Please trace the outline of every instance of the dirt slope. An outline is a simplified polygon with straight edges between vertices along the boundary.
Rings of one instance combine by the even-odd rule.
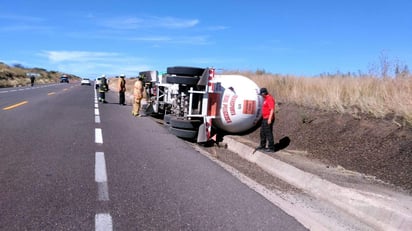
[[[314,159],[319,160],[332,166],[341,166],[350,170],[374,176],[383,181],[412,193],[412,127],[409,125],[401,126],[392,119],[378,119],[366,116],[359,116],[355,117],[348,114],[344,115],[340,114],[299,107],[291,104],[280,104],[276,119],[274,130],[275,138],[278,141],[291,140],[285,143],[286,149],[300,150],[308,152],[308,157]],[[259,139],[259,129],[252,133],[245,136],[258,143]]]

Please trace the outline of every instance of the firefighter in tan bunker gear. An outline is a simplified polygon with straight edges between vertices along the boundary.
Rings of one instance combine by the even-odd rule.
[[[125,100],[126,85],[125,76],[126,75],[122,74],[121,73],[120,78],[118,81],[118,85],[119,99],[119,105],[126,105]]]
[[[133,108],[132,115],[135,116],[140,116],[139,112],[140,114],[141,101],[144,96],[144,88],[143,77],[141,76],[140,75],[138,79],[134,84],[134,89],[133,93],[134,95]]]

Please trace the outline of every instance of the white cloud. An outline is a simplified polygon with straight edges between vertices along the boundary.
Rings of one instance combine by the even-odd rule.
[[[14,14],[1,14],[0,17],[0,19],[8,20],[13,21],[20,21],[29,22],[41,22],[46,20],[44,19],[39,17],[27,16],[20,15]]]
[[[126,56],[118,53],[101,52],[79,51],[43,51],[40,55],[46,57],[53,66],[57,67],[59,71],[74,74],[80,76],[93,78],[102,74],[105,74],[109,76],[116,76],[122,73],[126,74],[128,76],[137,76],[139,71],[142,71],[150,69],[149,65],[144,64],[144,61],[138,58]]]
[[[102,60],[119,56],[120,55],[116,53],[100,52],[99,52],[77,51],[44,51],[41,55],[45,56],[52,62],[61,62],[65,61],[76,62],[86,62],[91,61]]]
[[[195,19],[188,20],[178,19],[170,17],[162,18],[158,17],[154,17],[151,21],[149,19],[148,23],[152,21],[153,25],[160,27],[169,28],[189,28],[195,26],[199,23],[199,20]]]
[[[53,28],[49,26],[40,25],[41,23],[45,21],[45,19],[38,17],[25,16],[14,14],[1,14],[0,17],[2,24],[6,24],[0,27],[0,31],[6,32],[25,31],[37,31],[35,32],[51,30]]]
[[[53,29],[52,27],[44,26],[39,26],[24,24],[17,24],[15,25],[11,25],[3,27],[0,28],[0,31],[6,32],[10,32],[27,31],[33,31],[38,32],[45,31],[49,31]]]
[[[172,44],[183,44],[200,45],[211,44],[208,40],[208,36],[145,36],[140,37],[134,37],[124,38],[131,41],[157,42],[167,43]]]
[[[139,37],[126,37],[125,39],[133,41],[137,41],[154,42],[168,42],[172,41],[172,38],[167,36],[143,36]]]
[[[214,31],[219,31],[228,29],[230,27],[222,26],[210,26],[212,27],[208,27],[207,30]]]
[[[109,27],[113,29],[125,30],[129,30],[141,28],[160,28],[173,29],[190,28],[196,26],[200,21],[196,19],[182,19],[170,17],[118,17],[120,18],[115,18],[104,20],[101,24],[106,27]]]

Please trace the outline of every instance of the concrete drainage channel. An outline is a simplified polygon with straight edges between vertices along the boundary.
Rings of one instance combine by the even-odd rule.
[[[245,144],[240,137],[232,136],[225,136],[224,141],[227,145],[228,149],[248,161],[254,163],[275,177],[279,178],[292,185],[317,198],[332,204],[347,213],[376,230],[412,230],[412,198],[404,194],[400,197],[369,190],[363,190],[362,187],[354,188],[342,186],[330,181],[324,179],[316,175],[302,170],[290,164],[258,151],[253,153],[254,149],[249,145]],[[283,151],[270,155],[281,155]]]

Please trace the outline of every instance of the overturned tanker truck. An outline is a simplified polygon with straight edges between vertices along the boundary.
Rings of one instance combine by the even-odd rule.
[[[259,88],[257,84],[245,76],[237,75],[221,75],[216,73],[214,68],[203,68],[179,66],[168,67],[166,73],[159,75],[158,71],[144,71],[139,73],[144,79],[147,96],[147,104],[143,109],[146,115],[157,116],[161,117],[171,133],[181,138],[199,143],[205,143],[212,140],[221,139],[224,135],[231,134],[239,134],[246,133],[256,128],[261,118],[261,109],[263,100],[259,93]]]

